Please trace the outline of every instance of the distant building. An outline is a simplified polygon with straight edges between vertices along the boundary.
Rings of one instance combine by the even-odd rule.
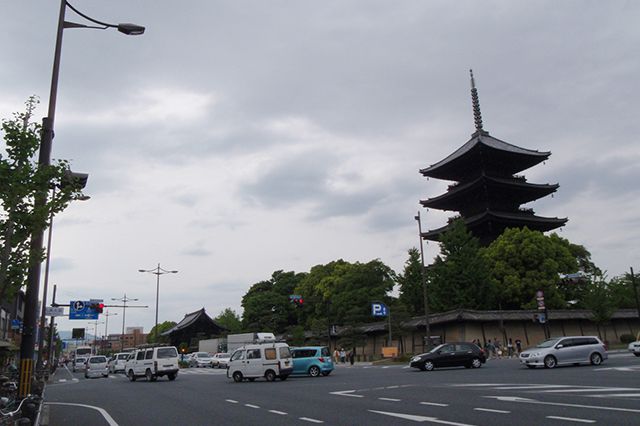
[[[109,334],[107,340],[105,349],[113,351],[119,351],[128,348],[134,348],[137,346],[147,343],[147,338],[148,334],[143,333],[143,327],[127,327],[126,329],[127,333],[123,335],[121,334]]]
[[[206,313],[204,307],[202,309],[185,315],[181,321],[173,327],[160,335],[164,336],[168,336],[171,344],[177,347],[184,342],[189,346],[190,350],[198,350],[198,341],[205,339],[211,339],[219,336],[224,332],[229,330],[218,324],[210,317]]]
[[[527,182],[525,176],[515,175],[548,159],[551,153],[532,150],[515,146],[491,136],[483,128],[477,91],[472,72],[471,74],[472,100],[476,130],[467,143],[441,161],[419,171],[424,177],[454,181],[443,195],[419,201],[424,207],[457,212],[473,235],[477,237],[483,245],[488,245],[494,240],[507,228],[527,228],[543,232],[552,230],[562,226],[567,222],[568,218],[544,217],[535,215],[533,209],[522,209],[521,205],[538,199],[553,193],[558,189],[559,184],[536,184]],[[421,233],[424,239],[438,241],[443,232],[448,231],[454,216],[446,226]]]

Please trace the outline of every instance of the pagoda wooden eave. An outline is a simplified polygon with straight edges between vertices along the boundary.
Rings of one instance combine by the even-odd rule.
[[[463,220],[467,228],[477,237],[491,229],[491,233],[498,235],[507,228],[521,228],[525,226],[533,230],[544,232],[552,230],[565,225],[569,218],[553,218],[537,216],[526,212],[500,212],[488,210],[479,214]],[[424,232],[421,235],[424,239],[434,241],[439,241],[439,236],[451,227],[451,223],[442,227]],[[483,228],[488,230],[482,233]]]
[[[494,168],[501,171],[503,175],[512,175],[529,168],[547,159],[552,154],[548,152],[542,152],[519,147],[500,140],[491,136],[485,131],[478,131],[472,135],[471,139],[461,147],[439,162],[419,170],[423,176],[452,181],[461,181],[463,177],[470,175],[472,170]]]
[[[433,208],[441,210],[448,210],[459,211],[463,205],[467,204],[477,191],[483,188],[489,188],[489,194],[497,194],[499,190],[508,191],[511,199],[518,205],[536,200],[556,191],[560,185],[556,184],[537,184],[526,182],[525,178],[501,178],[482,175],[471,182],[455,185],[451,185],[446,193],[426,200],[421,200],[420,204],[427,208]]]

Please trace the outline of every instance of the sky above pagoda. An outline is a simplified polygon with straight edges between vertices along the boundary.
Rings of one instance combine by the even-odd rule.
[[[552,152],[548,161],[524,172],[530,182],[561,184],[555,195],[527,205],[543,216],[570,218],[560,235],[589,249],[596,264],[613,277],[638,266],[640,153],[639,89],[640,3],[627,1],[348,1],[263,1],[69,0],[76,8],[101,21],[140,23],[148,28],[142,37],[128,37],[113,31],[69,29],[64,34],[53,157],[71,159],[73,171],[89,173],[88,202],[76,202],[54,220],[50,283],[58,285],[58,301],[129,296],[151,307],[127,310],[127,325],[153,326],[156,289],[155,276],[137,272],[157,265],[180,272],[160,278],[160,320],[178,320],[203,306],[212,317],[228,306],[239,312],[242,296],[252,284],[269,278],[274,270],[308,271],[312,266],[338,259],[366,262],[377,257],[400,273],[410,248],[418,245],[416,215],[420,200],[443,193],[448,183],[422,177],[417,171],[444,158],[466,142],[474,131],[468,70],[473,67],[485,129],[497,138],[525,148]],[[38,118],[46,114],[59,2],[4,1],[0,17],[2,61],[0,67],[0,117],[19,111],[30,94],[41,97]],[[442,227],[450,213],[422,210],[424,230]],[[426,245],[428,262],[438,253],[438,244]],[[109,332],[118,332],[122,318],[109,319]],[[79,325],[61,319],[61,329]],[[68,20],[81,20],[68,11]]]

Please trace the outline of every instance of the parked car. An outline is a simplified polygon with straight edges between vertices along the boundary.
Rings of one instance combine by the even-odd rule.
[[[126,373],[130,381],[134,381],[139,377],[146,377],[148,381],[156,381],[158,377],[166,376],[172,381],[176,379],[179,370],[178,357],[178,350],[173,346],[152,346],[135,350],[129,357],[125,365]]]
[[[307,374],[312,377],[317,377],[321,375],[327,376],[334,370],[334,366],[328,346],[309,346],[307,347],[299,347],[291,348],[291,352],[293,360],[293,370],[292,374]]]
[[[230,354],[226,353],[217,353],[212,356],[212,367],[216,367],[221,368],[220,363],[220,359],[222,358],[226,358],[227,360],[230,358]],[[224,365],[225,369],[226,367],[226,362]]]
[[[100,355],[95,355],[89,357],[86,363],[86,367],[84,375],[85,378],[100,376],[104,377],[108,377],[108,361],[106,356]]]
[[[413,357],[410,361],[410,367],[417,368],[423,371],[430,371],[435,368],[444,367],[448,367],[463,366],[467,368],[480,368],[486,361],[486,355],[483,349],[472,343],[460,342],[454,342],[439,345],[428,352]]]
[[[116,354],[109,360],[108,365],[109,373],[117,373],[125,371],[125,365],[128,358],[131,352],[122,352]]]
[[[581,363],[590,363],[593,365],[599,365],[608,358],[607,350],[605,345],[597,336],[569,336],[549,339],[542,342],[535,347],[524,351],[520,355],[520,359],[521,363],[529,368],[534,368],[538,366],[543,366],[546,368],[553,368],[559,365],[577,365]]]
[[[634,354],[635,356],[640,357],[640,334],[638,337],[639,340],[629,343],[628,348],[628,350]]]
[[[189,360],[189,367],[212,367],[212,358],[210,354],[206,352],[196,352],[192,354]]]
[[[284,381],[291,373],[293,369],[293,365],[290,348],[285,342],[270,342],[268,343],[259,343],[247,345],[235,350],[230,359],[226,377],[231,378],[236,382],[242,382],[245,378],[251,381],[263,377],[268,381],[274,381],[277,376]]]
[[[86,364],[87,358],[83,357],[78,357],[74,359],[72,366],[72,371],[75,372],[81,370],[85,370],[86,368]]]

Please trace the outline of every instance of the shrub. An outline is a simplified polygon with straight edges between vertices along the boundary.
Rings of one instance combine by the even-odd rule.
[[[621,343],[629,344],[630,343],[635,341],[636,340],[634,335],[630,334],[621,334],[619,338],[620,338]]]

